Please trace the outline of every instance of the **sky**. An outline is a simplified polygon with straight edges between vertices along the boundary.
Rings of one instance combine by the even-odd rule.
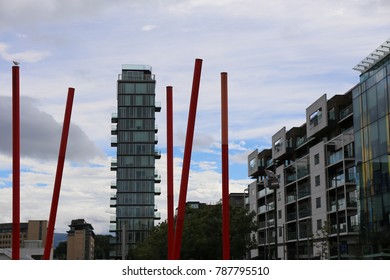
[[[96,234],[108,234],[110,217],[114,215],[114,208],[110,208],[111,182],[115,180],[115,172],[110,171],[111,159],[115,158],[116,150],[110,146],[111,114],[116,111],[116,83],[123,64],[146,64],[151,66],[156,78],[156,100],[161,102],[162,111],[155,115],[162,158],[156,162],[157,172],[162,175],[161,194],[155,198],[163,221],[166,217],[166,86],[173,86],[174,106],[175,206],[177,202],[181,177],[181,170],[195,58],[203,61],[187,200],[216,203],[221,197],[220,72],[228,72],[229,110],[229,171],[231,192],[243,192],[250,180],[247,176],[247,156],[251,151],[270,147],[272,135],[285,126],[287,130],[305,123],[305,109],[326,92],[328,98],[345,93],[359,81],[359,72],[351,69],[376,48],[390,37],[390,2],[385,0],[294,0],[288,1],[240,0],[135,0],[131,1],[119,0],[22,0],[14,1],[0,0],[0,223],[12,222],[12,144],[11,134],[12,60],[20,61],[21,116],[21,222],[31,219],[48,220],[68,88],[75,88],[71,125],[55,229],[56,232],[65,232],[72,219],[83,218],[94,227]]]

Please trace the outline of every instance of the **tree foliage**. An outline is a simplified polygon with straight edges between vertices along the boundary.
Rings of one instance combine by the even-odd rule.
[[[216,260],[222,258],[222,205],[219,203],[215,205],[209,205],[196,209],[187,208],[183,229],[181,259],[205,259]],[[240,259],[244,258],[248,247],[251,245],[250,234],[251,231],[257,230],[257,226],[253,219],[255,214],[246,212],[246,209],[239,207],[231,207],[230,212],[230,235],[231,259]],[[133,259],[167,259],[167,223],[163,222],[154,228],[149,238],[132,250],[129,254]]]
[[[109,255],[110,247],[109,240],[111,236],[109,235],[95,235],[95,242],[94,259],[109,259]]]
[[[59,260],[66,260],[67,258],[67,241],[61,241],[54,250],[53,253],[53,258]]]

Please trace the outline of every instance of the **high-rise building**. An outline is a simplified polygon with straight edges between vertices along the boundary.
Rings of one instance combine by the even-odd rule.
[[[117,148],[117,158],[111,163],[111,170],[116,171],[116,181],[110,187],[116,192],[111,198],[111,207],[116,208],[116,216],[112,218],[110,231],[116,234],[111,242],[114,246],[110,254],[110,258],[126,258],[130,249],[134,247],[137,243],[147,238],[154,225],[155,220],[160,218],[155,202],[155,196],[161,193],[160,188],[155,187],[155,183],[159,183],[162,179],[155,169],[155,160],[162,156],[156,148],[157,140],[156,134],[158,130],[155,121],[155,113],[160,111],[161,107],[155,100],[155,91],[156,81],[151,67],[147,65],[123,65],[117,81],[117,112],[112,117],[112,146]]]
[[[378,256],[385,255],[389,256],[390,242],[390,159],[390,38],[359,63],[354,69],[360,71],[360,82],[353,91],[354,126],[356,149],[356,164],[359,176],[358,184],[360,203],[359,211],[361,224],[361,231],[364,254]]]
[[[88,223],[83,219],[77,219],[71,221],[70,228],[67,232],[68,236],[67,237],[67,260],[94,260],[94,240],[95,236],[92,225]]]

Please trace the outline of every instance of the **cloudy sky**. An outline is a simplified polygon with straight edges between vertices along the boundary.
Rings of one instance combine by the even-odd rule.
[[[325,92],[329,97],[344,93],[358,82],[359,76],[352,68],[378,46],[390,37],[390,2],[385,0],[320,0],[316,1],[250,0],[112,0],[22,0],[14,1],[0,0],[0,223],[12,222],[11,77],[12,60],[20,61],[21,83],[21,169],[21,220],[36,219],[48,219],[68,86],[76,89],[71,127],[56,226],[56,232],[65,232],[72,219],[83,218],[94,226],[96,233],[107,233],[113,209],[109,208],[110,182],[115,180],[115,173],[110,171],[110,163],[116,152],[110,145],[111,113],[116,111],[116,80],[123,64],[147,64],[152,66],[157,81],[156,98],[162,105],[162,111],[157,116],[159,142],[162,158],[157,163],[158,172],[162,175],[162,194],[155,200],[163,217],[166,218],[166,161],[165,88],[169,85],[174,87],[174,104],[175,188],[179,187],[190,94],[195,58],[203,58],[203,64],[188,193],[188,199],[211,203],[218,201],[221,196],[220,123],[220,73],[226,71],[229,79],[229,108],[230,188],[232,192],[243,191],[247,183],[246,157],[253,149],[270,147],[270,137],[285,125],[287,129],[305,123],[305,109]]]

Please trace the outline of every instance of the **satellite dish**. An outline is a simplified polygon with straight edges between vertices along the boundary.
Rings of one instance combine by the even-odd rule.
[[[18,66],[20,63],[16,61],[12,61],[15,66]]]

